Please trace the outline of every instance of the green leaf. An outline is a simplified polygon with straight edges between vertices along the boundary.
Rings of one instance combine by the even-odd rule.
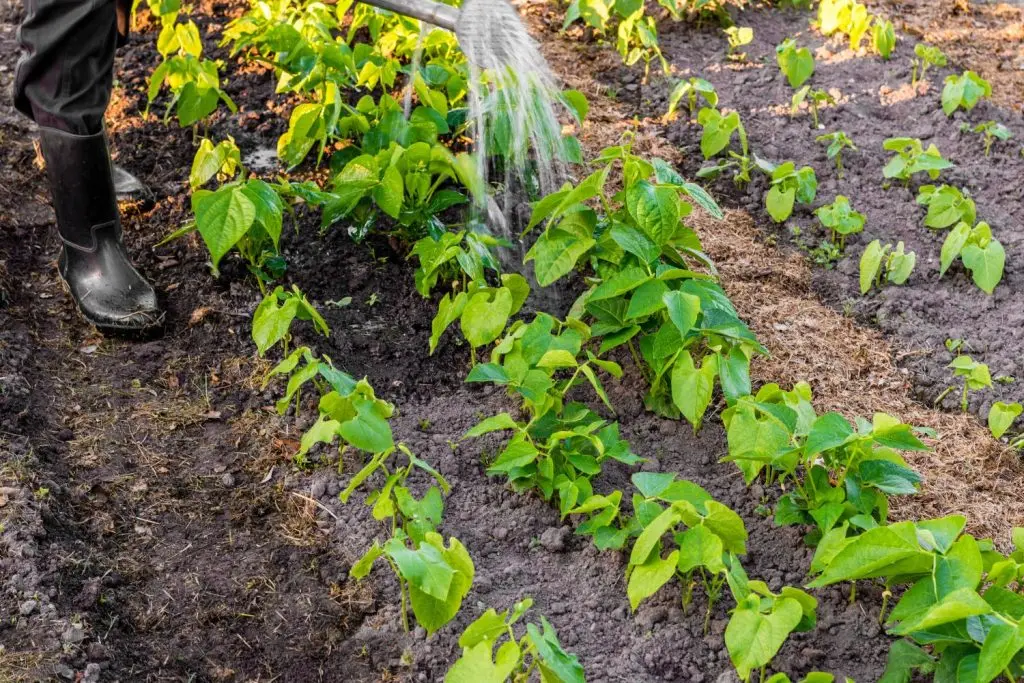
[[[671,187],[657,186],[644,179],[626,188],[626,203],[630,213],[636,221],[640,229],[657,245],[663,245],[674,235],[680,221],[680,211],[678,193]]]
[[[198,229],[210,253],[213,265],[216,269],[220,261],[251,228],[255,219],[256,208],[239,186],[225,186],[213,193],[193,194],[192,201]]]
[[[991,613],[992,608],[974,589],[963,588],[950,593],[922,614],[904,621],[891,631],[897,635],[906,635],[920,631],[927,631],[943,625],[962,620],[972,616],[978,616]]]
[[[687,182],[682,185],[682,189],[702,208],[711,216],[717,220],[722,220],[725,214],[715,200],[700,186],[694,183]]]
[[[1012,660],[1024,647],[1024,624],[1014,627],[1004,623],[994,624],[985,639],[979,657],[977,680],[981,682],[994,681],[1002,674],[1007,671]]]
[[[843,445],[855,433],[851,424],[840,414],[833,412],[823,414],[817,418],[812,426],[804,447],[804,456],[810,458],[823,452]]]
[[[677,564],[679,572],[687,573],[698,567],[704,567],[712,573],[716,574],[725,570],[725,566],[722,559],[725,550],[721,538],[711,531],[708,527],[701,525],[687,530],[678,536],[679,552]]]
[[[804,617],[800,603],[794,599],[786,598],[776,600],[770,612],[766,614],[760,612],[761,599],[755,595],[751,595],[738,605],[733,613],[725,632],[725,642],[732,661],[741,679],[746,680],[753,671],[767,665],[774,657],[788,636]]]
[[[921,478],[916,472],[902,465],[886,460],[862,460],[859,470],[863,484],[871,486],[889,495],[911,495],[917,493]]]
[[[683,415],[693,426],[695,430],[700,428],[703,417],[712,399],[714,379],[717,374],[717,356],[706,356],[701,368],[696,368],[689,350],[684,350],[672,368],[671,377],[671,391],[673,402]]]
[[[482,291],[474,294],[466,304],[460,319],[460,326],[463,334],[472,347],[477,348],[493,341],[503,332],[507,324],[512,308],[512,292],[506,288],[500,288],[496,290]]]
[[[962,222],[955,226],[953,230],[948,234],[942,245],[940,256],[940,277],[946,272],[952,263],[960,254],[963,248],[966,244],[971,234],[971,226],[966,223]]]
[[[859,279],[860,291],[862,295],[867,293],[872,287],[876,281],[882,265],[883,258],[885,253],[880,241],[876,239],[869,243],[862,255],[860,261]]]
[[[592,236],[597,220],[596,214],[589,210],[573,212],[565,216],[557,225],[546,230],[537,240],[527,253],[524,262],[534,261],[534,271],[538,284],[542,287],[546,287],[572,271],[578,260],[592,248],[596,243]]]
[[[623,250],[637,256],[644,264],[651,264],[657,259],[661,252],[660,247],[653,242],[648,237],[638,230],[625,224],[616,224],[610,231],[612,238]]]
[[[668,286],[660,280],[655,279],[644,283],[635,290],[630,300],[625,319],[632,320],[639,318],[645,318],[656,313],[666,306],[661,298],[668,293]]]
[[[491,382],[499,384],[506,384],[510,382],[510,377],[502,366],[491,363],[477,363],[471,370],[466,379],[466,382]]]
[[[462,544],[455,538],[449,538],[449,547],[445,548],[439,534],[428,533],[425,541],[419,548],[429,545],[439,550],[444,561],[454,571],[446,598],[440,599],[410,583],[409,594],[414,614],[418,623],[424,627],[429,635],[450,621],[456,614],[471,586],[475,570],[471,558]]]
[[[527,624],[527,633],[536,650],[540,660],[539,665],[542,683],[585,683],[584,671],[576,656],[566,652],[561,645],[553,628],[546,618],[542,616],[541,621],[542,631],[533,624]]]
[[[906,640],[898,640],[891,646],[887,660],[886,667],[878,683],[910,683],[915,670],[921,673],[929,673],[934,671],[934,659],[918,646]]]
[[[588,303],[596,302],[616,297],[629,292],[652,279],[650,275],[642,268],[634,266],[620,270],[599,285],[590,295]]]
[[[992,238],[988,245],[983,248],[976,244],[969,244],[962,249],[961,257],[966,268],[971,271],[972,277],[976,285],[988,294],[992,294],[993,290],[1002,278],[1005,261],[1005,250],[999,241]]]
[[[443,601],[447,597],[455,571],[445,560],[440,550],[430,543],[423,543],[417,550],[410,550],[400,541],[393,539],[386,546],[387,553],[397,566],[402,577],[421,592]]]
[[[680,521],[680,513],[671,507],[666,509],[647,525],[636,541],[631,551],[629,565],[640,565],[646,563],[652,553],[659,545],[661,537],[676,524]]]
[[[378,558],[384,555],[384,548],[375,540],[371,547],[366,552],[362,557],[353,564],[348,575],[356,580],[360,580],[369,574],[373,564]]]
[[[403,202],[404,188],[403,177],[396,167],[390,165],[384,172],[379,184],[373,189],[373,198],[382,210],[394,219],[399,217]]]
[[[444,678],[444,683],[505,683],[514,671],[520,657],[520,649],[516,641],[507,641],[498,650],[497,659],[493,658],[493,641],[482,641],[471,646],[464,647],[462,655],[449,669]],[[502,620],[502,629],[504,632],[504,624]]]
[[[465,433],[462,438],[474,438],[491,432],[512,429],[518,429],[519,425],[515,421],[508,413],[500,413],[500,414],[484,419]]]
[[[821,587],[844,581],[893,575],[897,568],[901,574],[930,573],[932,566],[932,554],[924,551],[916,541],[907,539],[906,532],[913,529],[911,523],[899,523],[867,530],[847,545],[833,558],[819,578],[810,583],[808,587]]]
[[[355,447],[373,453],[382,452],[394,446],[392,431],[378,401],[363,399],[357,402],[356,409],[357,414],[354,418],[342,423],[338,431],[342,438]]]
[[[997,439],[1003,436],[1013,423],[1024,411],[1024,407],[1019,403],[1007,403],[996,400],[991,407],[988,416],[988,425],[993,437]]]
[[[792,213],[795,199],[796,188],[783,189],[781,185],[773,185],[770,189],[766,197],[766,207],[769,214],[775,222],[782,222],[789,218]]]
[[[633,567],[629,579],[627,587],[627,593],[631,608],[634,612],[643,600],[653,595],[672,578],[675,573],[680,550],[675,550],[664,558],[655,553],[651,554],[645,563]]]
[[[730,404],[742,397],[751,394],[750,361],[740,346],[733,346],[726,356],[719,356],[719,378],[723,393]]]
[[[704,502],[707,512],[703,520],[704,525],[722,540],[726,551],[738,555],[746,555],[746,543],[748,535],[741,517],[730,508],[714,500]]]
[[[429,351],[431,355],[435,351],[441,336],[453,322],[462,316],[468,299],[466,292],[460,292],[453,300],[449,293],[443,297],[439,303],[437,313],[433,319],[431,325],[432,332],[429,342]]]
[[[671,321],[683,338],[692,330],[696,323],[701,310],[701,303],[699,297],[679,291],[668,291],[663,294],[662,300],[668,312]]]

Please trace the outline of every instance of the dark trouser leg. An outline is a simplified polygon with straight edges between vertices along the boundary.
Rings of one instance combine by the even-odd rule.
[[[154,290],[133,267],[121,240],[121,230],[102,119],[111,94],[114,51],[117,44],[115,0],[26,0],[27,15],[19,36],[26,53],[19,63],[15,81],[15,105],[40,125],[40,140],[59,232],[63,245],[59,260],[60,273],[85,319],[102,329],[137,331],[155,327],[162,319]]]
[[[101,133],[104,115],[112,89],[114,55],[117,44],[115,0],[26,0],[26,17],[20,28],[19,37],[25,53],[18,65],[15,81],[15,104],[20,111],[34,119],[39,125],[81,135]]]

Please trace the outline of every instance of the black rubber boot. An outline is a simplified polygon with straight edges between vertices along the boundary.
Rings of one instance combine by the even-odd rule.
[[[60,273],[85,319],[103,331],[144,332],[159,327],[163,319],[154,289],[133,267],[121,239],[121,229],[105,134],[81,136],[50,128],[40,127],[41,147],[46,164],[58,229],[63,245],[59,260]]]
[[[112,164],[112,177],[117,202],[138,202],[152,205],[153,197],[151,190],[141,181],[124,168],[116,164]]]

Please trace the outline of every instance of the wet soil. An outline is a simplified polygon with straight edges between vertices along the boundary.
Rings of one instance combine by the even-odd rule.
[[[834,306],[880,328],[903,350],[902,364],[912,371],[919,398],[929,403],[955,382],[947,365],[954,355],[945,348],[946,339],[963,339],[965,352],[988,364],[994,377],[1024,377],[1024,299],[1019,295],[1024,287],[1024,190],[1019,182],[1024,166],[1019,137],[1024,134],[1024,117],[985,100],[970,112],[957,112],[949,118],[941,110],[940,95],[944,78],[960,68],[930,69],[927,82],[914,91],[910,84],[914,40],[903,37],[889,62],[873,54],[852,52],[842,39],[827,41],[810,29],[811,12],[795,10],[749,10],[735,13],[737,23],[754,28],[754,42],[744,47],[748,60],[728,61],[725,37],[718,28],[661,22],[660,43],[678,78],[699,75],[715,84],[722,108],[738,110],[746,129],[752,154],[777,163],[788,160],[815,168],[819,183],[816,201],[810,206],[798,205],[785,226],[773,226],[762,203],[769,184],[765,175],[756,172],[750,185],[738,189],[728,177],[721,178],[711,186],[727,205],[750,211],[767,231],[804,248],[814,249],[826,235],[812,212],[842,194],[868,218],[863,232],[848,239],[844,257],[814,274],[819,295]],[[1007,251],[1005,276],[991,297],[976,287],[959,261],[939,280],[939,250],[948,231],[924,227],[925,209],[914,202],[919,185],[933,181],[920,177],[907,186],[885,183],[881,170],[891,155],[882,149],[884,139],[903,136],[920,138],[926,145],[934,143],[955,166],[936,181],[966,189],[978,204],[978,219],[988,222]],[[692,176],[705,162],[699,148],[700,128],[684,114],[662,129],[657,119],[665,112],[671,85],[658,75],[643,86],[635,69],[619,68],[601,73],[619,100],[667,139],[681,155],[682,167]],[[820,128],[815,129],[806,107],[795,115],[790,112],[791,89],[775,62],[775,46],[790,36],[816,53],[816,70],[809,85],[828,90],[838,102],[820,111]],[[858,288],[858,263],[865,246],[875,238],[894,245],[900,241],[917,254],[917,267],[905,286],[885,288],[862,298]],[[983,417],[993,401],[1024,400],[1024,382],[1009,382],[971,396],[971,409]],[[960,130],[962,125],[999,120],[1018,137],[994,146],[986,158],[980,136]],[[844,176],[840,175],[815,137],[838,130],[846,131],[858,148],[843,153]],[[956,391],[945,400],[945,407],[955,408],[959,399]]]
[[[0,680],[169,681],[437,681],[457,654],[457,633],[487,606],[503,609],[530,595],[595,681],[728,681],[730,668],[722,640],[728,600],[714,607],[705,633],[702,595],[684,613],[677,588],[665,591],[631,615],[626,601],[621,554],[597,552],[540,499],[516,495],[484,475],[483,458],[498,446],[494,439],[460,443],[460,435],[483,414],[509,408],[500,392],[460,387],[468,354],[449,340],[433,358],[425,355],[432,305],[414,293],[410,268],[389,242],[355,245],[338,230],[319,239],[316,217],[300,212],[284,239],[289,282],[299,284],[327,317],[333,332],[327,340],[302,331],[295,342],[311,344],[356,376],[367,375],[380,394],[396,403],[395,435],[440,470],[453,486],[442,531],[463,541],[477,565],[477,578],[457,620],[431,639],[401,632],[397,586],[382,566],[360,585],[347,578],[348,567],[382,531],[358,498],[343,506],[336,495],[359,463],[352,457],[334,468],[327,457],[313,470],[295,470],[290,458],[312,411],[280,419],[272,410],[277,388],[260,388],[267,361],[257,358],[249,336],[249,317],[260,296],[243,267],[229,259],[218,279],[210,277],[205,248],[194,236],[160,247],[151,246],[187,219],[186,179],[194,148],[191,133],[138,116],[147,74],[157,60],[151,33],[134,36],[121,59],[118,90],[109,121],[117,158],[155,188],[155,206],[125,208],[125,232],[132,254],[164,293],[169,312],[164,337],[141,343],[102,339],[80,321],[58,284],[54,262],[57,250],[43,176],[36,163],[29,124],[0,105],[0,466]],[[751,535],[745,569],[774,588],[803,582],[810,556],[797,531],[777,529],[756,511],[766,492],[746,489],[732,466],[715,463],[725,450],[721,429],[710,424],[696,438],[686,426],[644,414],[638,389],[627,380],[609,387],[627,438],[653,469],[679,472],[743,515]],[[776,660],[777,669],[797,676],[817,668],[869,682],[879,677],[889,643],[877,623],[878,596],[868,588],[852,606],[841,589],[819,591],[819,629],[790,639]],[[210,137],[233,135],[246,155],[273,145],[283,125],[271,75],[228,62],[227,90],[241,108],[238,117],[214,116]],[[0,16],[0,89],[7,89],[13,71],[15,16]],[[201,6],[196,17],[212,32],[238,5]],[[612,469],[602,485],[623,485],[629,472]],[[206,49],[226,59],[211,33]],[[327,304],[351,296],[347,307]]]

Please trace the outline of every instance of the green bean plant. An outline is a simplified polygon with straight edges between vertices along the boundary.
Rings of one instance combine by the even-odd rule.
[[[940,277],[945,273],[957,258],[961,259],[964,266],[970,273],[975,284],[987,294],[991,294],[1002,278],[1006,258],[1004,246],[993,235],[988,223],[980,222],[972,228],[968,222],[960,222],[948,234],[942,246],[940,256]]]
[[[967,412],[970,392],[976,392],[993,386],[990,371],[986,364],[976,361],[970,355],[962,354],[956,356],[952,362],[947,366],[953,370],[953,376],[963,379],[960,404],[962,412]],[[942,392],[935,400],[936,405],[940,404],[943,399],[958,387],[954,385]]]
[[[678,82],[670,93],[668,109],[662,120],[666,122],[674,119],[679,105],[685,97],[688,104],[690,116],[693,117],[696,111],[698,97],[702,98],[709,108],[717,108],[718,100],[718,95],[713,85],[704,79],[697,77],[692,77]]]
[[[398,579],[401,595],[401,613],[404,629],[410,631],[408,612],[410,607],[418,624],[430,635],[453,619],[471,587],[475,572],[474,564],[463,544],[452,536],[446,544],[437,530],[443,514],[443,495],[451,489],[444,478],[430,465],[417,457],[403,444],[372,455],[365,466],[354,476],[339,497],[345,503],[359,487],[369,490],[366,500],[375,519],[388,525],[390,538],[382,543],[377,540],[351,567],[349,575],[358,581],[368,576],[375,562],[382,557]],[[406,482],[415,469],[425,472],[436,482],[418,500]],[[384,481],[376,488],[371,482],[379,472]],[[394,461],[402,458],[406,461],[402,466]]]
[[[714,217],[722,217],[722,212],[701,187],[686,181],[664,161],[649,162],[633,154],[628,144],[605,149],[595,162],[600,168],[574,187],[568,186],[536,203],[528,229],[545,222],[545,228],[527,254],[539,285],[548,286],[570,273],[578,263],[589,263],[588,288],[575,302],[569,314],[589,322],[603,354],[621,346],[627,349],[649,386],[644,405],[658,414],[675,418],[683,416],[697,429],[711,403],[715,381],[719,381],[728,401],[748,392],[750,356],[764,351],[715,281],[714,265],[704,253],[697,235],[682,222],[697,204]],[[611,195],[605,189],[614,168],[620,190]],[[586,205],[587,201],[599,201],[600,213]]]
[[[829,92],[821,89],[811,89],[811,87],[805,85],[794,94],[791,101],[791,114],[795,115],[799,110],[800,106],[806,102],[812,115],[813,127],[816,130],[820,128],[819,119],[819,108],[829,105],[835,104],[836,100]]]
[[[987,121],[971,127],[969,123],[965,123],[961,125],[960,131],[978,134],[983,136],[985,156],[989,157],[993,146],[996,141],[1006,141],[1012,138],[1013,134],[1011,130],[1001,123],[994,121]]]
[[[857,151],[857,148],[848,134],[843,131],[834,131],[836,132],[821,135],[816,138],[816,142],[827,143],[826,154],[827,158],[834,161],[836,165],[838,176],[842,179],[844,172],[842,158],[842,153],[844,149],[848,149],[852,151]]]
[[[948,61],[946,56],[939,48],[922,43],[915,44],[914,52],[916,57],[911,59],[912,71],[912,76],[911,83],[915,88],[919,82],[925,78],[928,68],[932,66],[939,67],[943,67],[947,65]]]
[[[883,281],[896,285],[905,284],[916,264],[916,253],[912,251],[906,251],[903,241],[898,242],[895,248],[890,244],[882,245],[881,241],[876,239],[869,243],[861,256],[859,268],[859,282],[861,294],[865,294],[873,288],[881,286]]]
[[[151,106],[165,87],[170,91],[171,99],[165,110],[164,121],[168,121],[173,111],[181,127],[195,126],[214,112],[221,101],[233,113],[237,112],[237,106],[221,87],[219,70],[222,65],[217,61],[203,58],[203,45],[196,24],[190,20],[178,24],[179,9],[173,2],[166,13],[160,16],[162,27],[157,40],[157,48],[162,60],[150,76],[147,94],[147,105],[143,116],[148,116]]]
[[[991,540],[980,540],[964,532],[967,520],[959,514],[941,518],[879,526],[851,538],[838,531],[819,545],[811,566],[817,577],[809,587],[821,587],[843,582],[877,579],[884,583],[887,597],[899,588],[900,599],[888,614],[884,602],[878,618],[886,623],[890,634],[903,638],[902,659],[910,665],[902,669],[909,675],[910,668],[935,673],[936,680],[991,682],[996,681],[1018,681],[1024,674],[1024,640],[1021,636],[1024,607],[1021,584],[1024,573],[1024,529],[1014,528],[1012,536],[1014,551],[1006,556],[996,550]]]
[[[794,39],[788,38],[776,47],[776,60],[779,68],[786,77],[791,87],[795,89],[803,85],[811,76],[815,69],[815,61],[809,49],[805,47],[798,47]]]
[[[991,97],[992,91],[991,84],[976,73],[969,70],[958,76],[953,75],[947,76],[941,98],[943,111],[950,117],[958,108],[969,112],[976,106],[981,99]]]
[[[961,222],[973,225],[976,218],[976,208],[975,203],[968,193],[952,186],[944,184],[940,186],[930,185],[922,185],[919,189],[916,200],[918,204],[929,207],[924,225],[931,228],[944,229]]]
[[[943,158],[936,145],[932,143],[925,149],[922,142],[917,138],[898,137],[886,139],[883,143],[883,149],[896,153],[883,168],[883,176],[887,179],[897,179],[908,185],[913,176],[919,173],[926,173],[931,180],[936,180],[942,171],[953,167],[952,163]]]
[[[754,35],[753,29],[749,27],[742,27],[733,25],[724,29],[729,47],[728,52],[728,58],[737,61],[746,61],[747,55],[739,50],[753,41]]]
[[[758,159],[757,167],[771,178],[771,186],[765,197],[765,206],[772,219],[778,223],[782,223],[792,215],[796,203],[809,204],[813,202],[816,196],[818,183],[813,168],[806,166],[797,169],[791,160],[778,164]]]
[[[824,227],[830,231],[831,239],[838,246],[840,250],[845,249],[846,236],[863,231],[866,219],[865,215],[852,209],[848,198],[842,195],[837,195],[833,203],[821,207],[815,211],[815,215]]]
[[[509,680],[526,682],[533,671],[538,671],[541,680],[547,683],[585,683],[584,671],[576,656],[566,651],[559,641],[555,630],[545,617],[541,616],[539,624],[529,623],[518,638],[514,626],[533,605],[532,599],[526,598],[513,606],[511,613],[507,609],[500,613],[490,608],[468,626],[457,641],[463,654],[449,669],[444,678],[444,683],[504,683]]]

